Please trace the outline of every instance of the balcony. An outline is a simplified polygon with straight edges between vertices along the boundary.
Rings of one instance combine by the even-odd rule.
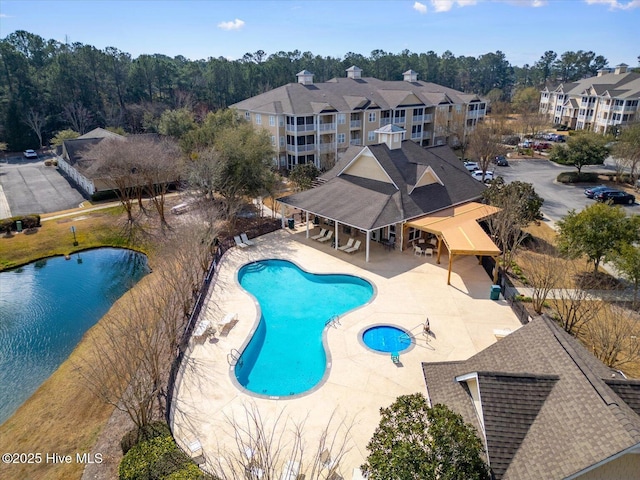
[[[317,126],[320,132],[334,131],[336,130],[336,123],[321,123]]]
[[[362,144],[362,140],[360,139],[351,139],[350,141],[350,145],[359,146],[363,145]]]
[[[426,114],[424,115],[423,116],[423,122],[426,123],[432,123],[433,121],[433,114]]]
[[[336,147],[336,143],[334,142],[324,142],[319,144],[319,152],[322,153],[327,153],[335,151]]]
[[[362,121],[360,120],[351,120],[350,123],[350,128],[354,129],[361,128],[362,124]]]
[[[402,125],[405,123],[406,119],[406,117],[395,117],[393,121],[394,124],[397,125]]]
[[[412,123],[414,123],[414,124],[423,122],[424,115],[415,115],[413,116],[412,117]]]
[[[384,118],[381,118],[380,122],[380,126],[384,126],[392,123],[391,118],[387,117]]]
[[[413,140],[417,140],[422,139],[422,132],[411,133],[411,139]]]

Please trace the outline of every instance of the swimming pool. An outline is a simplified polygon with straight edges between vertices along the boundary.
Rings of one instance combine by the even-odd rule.
[[[397,352],[401,352],[409,348],[412,344],[410,334],[404,329],[390,325],[378,325],[367,328],[362,334],[362,340],[365,345],[371,349],[380,352],[388,353]]]
[[[234,375],[240,385],[253,393],[270,397],[298,395],[311,389],[321,381],[327,369],[327,352],[323,343],[323,333],[334,316],[343,314],[369,302],[374,292],[372,284],[357,276],[336,274],[312,274],[301,269],[293,263],[285,260],[270,259],[247,264],[238,271],[238,280],[241,286],[256,298],[261,312],[261,317],[255,331],[235,364]]]

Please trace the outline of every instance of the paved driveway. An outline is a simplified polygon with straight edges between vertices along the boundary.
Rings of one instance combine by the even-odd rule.
[[[571,167],[557,165],[547,160],[517,160],[509,159],[509,167],[503,167],[493,166],[496,175],[503,176],[506,181],[518,180],[534,184],[535,191],[545,200],[542,209],[543,213],[551,220],[555,222],[565,216],[569,210],[574,209],[578,212],[596,201],[588,198],[583,193],[586,187],[594,184],[565,185],[556,182],[557,175],[564,171],[572,171]],[[640,214],[640,206],[637,202],[635,205],[621,207],[630,214]],[[582,171],[600,171],[608,169],[608,165],[602,166],[585,167]]]
[[[28,160],[17,156],[0,162],[0,218],[11,216],[35,213],[40,214],[64,210],[77,207],[85,198],[61,173],[57,168],[44,166],[44,157],[41,156],[38,160]]]

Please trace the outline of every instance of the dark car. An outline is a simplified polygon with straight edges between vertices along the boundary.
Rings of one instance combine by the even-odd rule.
[[[600,192],[595,195],[596,200],[600,202],[614,203],[627,204],[631,205],[635,203],[635,196],[622,191],[614,190],[605,190]]]
[[[498,166],[509,166],[507,159],[504,155],[499,155],[495,157],[493,162]]]
[[[595,195],[600,192],[606,190],[616,190],[612,188],[605,185],[600,185],[593,187],[589,187],[584,190],[584,194],[589,198],[594,198]]]

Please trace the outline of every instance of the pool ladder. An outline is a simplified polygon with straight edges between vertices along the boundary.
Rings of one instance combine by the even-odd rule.
[[[228,354],[227,355],[227,360],[230,366],[234,366],[240,362],[240,366],[242,366],[242,362],[240,358],[241,356],[240,352],[236,349],[232,349],[230,353]]]
[[[331,326],[335,328],[337,328],[336,325],[340,325],[340,319],[339,315],[333,315],[325,324],[325,326]]]

